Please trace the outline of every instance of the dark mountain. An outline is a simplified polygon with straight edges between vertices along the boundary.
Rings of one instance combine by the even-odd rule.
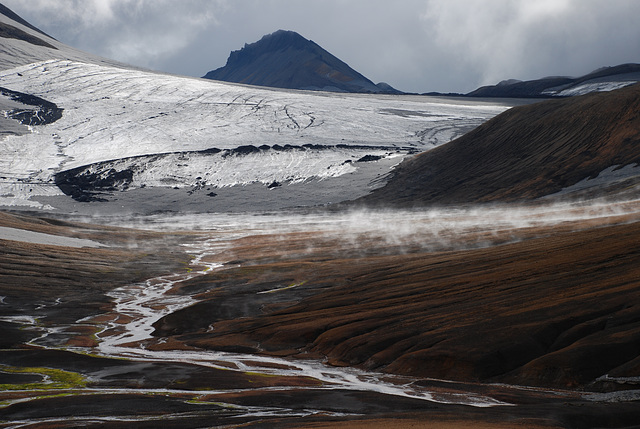
[[[31,24],[18,15],[10,9],[2,4],[0,4],[0,14],[1,14],[16,22],[21,24],[47,37],[53,38],[41,30]]]
[[[624,64],[612,67],[604,67],[583,76],[574,78],[561,76],[547,77],[535,80],[521,81],[512,79],[503,81],[495,85],[481,87],[467,94],[467,96],[478,97],[532,98],[542,97],[547,98],[551,97],[581,95],[591,92],[615,89],[626,85],[630,85],[640,81],[640,64]]]
[[[42,46],[53,49],[57,49],[57,48],[36,35],[30,34],[12,25],[0,21],[0,38],[5,38],[21,40],[30,43],[30,44]],[[0,4],[0,13],[11,20],[39,33],[44,36],[52,38],[34,26],[27,22],[4,5]]]
[[[279,30],[264,37],[255,43],[245,45],[241,50],[232,51],[225,66],[207,73],[203,78],[246,84],[279,88],[364,93],[400,93],[385,82],[377,85],[336,57],[325,50],[317,44],[292,31]]]
[[[615,193],[622,189],[632,192],[640,181],[640,169],[634,169],[632,165],[640,163],[640,84],[609,92],[601,92],[575,97],[552,100],[513,108],[501,114],[458,139],[417,156],[401,164],[395,171],[393,177],[386,186],[363,198],[364,202],[379,204],[395,204],[404,206],[502,201],[521,201],[534,199],[557,193],[566,188],[582,194]]]

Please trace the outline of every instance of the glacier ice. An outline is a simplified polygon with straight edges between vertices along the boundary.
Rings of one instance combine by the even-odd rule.
[[[226,186],[251,183],[296,182],[348,174],[359,168],[353,161],[367,155],[375,157],[396,157],[398,163],[406,153],[426,150],[447,142],[508,108],[508,102],[491,102],[412,96],[358,95],[281,90],[256,87],[64,60],[49,60],[18,67],[0,72],[3,87],[44,98],[63,109],[62,118],[51,124],[31,127],[31,133],[6,137],[0,141],[0,204],[21,204],[35,195],[34,190],[54,185],[54,178],[57,173],[75,168],[109,162],[124,164],[140,156],[163,155],[155,162],[137,166],[136,184],[150,186],[193,186],[196,177],[207,186]],[[206,156],[190,156],[188,162],[179,161],[181,154],[200,152],[210,149],[231,150],[244,146],[265,147],[325,147],[333,150],[266,151],[223,159],[218,152]],[[14,192],[22,188],[31,188],[29,193]]]

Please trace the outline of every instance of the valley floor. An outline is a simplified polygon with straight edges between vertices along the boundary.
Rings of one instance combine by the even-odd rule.
[[[154,215],[135,225],[116,217],[93,218],[94,224],[0,212],[0,233],[25,229],[40,239],[63,236],[72,242],[15,241],[14,235],[0,236],[3,251],[0,257],[0,427],[158,427],[306,427],[425,427],[631,428],[639,422],[640,290],[640,201],[467,207],[410,211],[317,211],[250,214]]]

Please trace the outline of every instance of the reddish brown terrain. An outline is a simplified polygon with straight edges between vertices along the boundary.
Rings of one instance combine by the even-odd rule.
[[[188,233],[154,232],[83,224],[0,212],[0,227],[23,231],[90,240],[102,247],[29,243],[27,239],[1,239],[0,270],[0,427],[108,427],[257,427],[416,427],[637,428],[640,421],[640,208],[633,165],[640,161],[640,86],[616,91],[514,108],[459,139],[403,163],[387,186],[359,202],[373,206],[421,207],[415,210],[312,211],[274,215],[270,229],[256,228],[257,218],[240,215],[233,229],[212,228]],[[596,176],[595,186],[566,189]]]
[[[254,237],[235,243],[228,268],[184,284],[183,289],[198,293],[199,303],[165,317],[156,324],[156,336],[172,335],[176,342],[205,349],[234,350],[298,358],[326,359],[330,365],[355,367],[382,372],[465,382],[494,383],[608,393],[601,398],[633,398],[610,420],[610,413],[583,408],[576,422],[558,412],[544,422],[572,427],[631,427],[640,420],[635,394],[640,378],[640,269],[639,223],[634,209],[628,215],[493,232],[494,246],[436,251],[385,249],[385,242],[364,241],[351,249],[342,242],[306,234]],[[514,108],[454,142],[418,156],[401,166],[387,186],[360,201],[369,205],[414,206],[484,202],[526,201],[550,195],[611,169],[640,163],[640,86],[620,90]],[[568,196],[573,199],[598,196],[633,198],[638,180],[634,172]],[[237,293],[279,287],[296,291],[277,301],[249,299],[239,308]],[[461,248],[471,238],[466,234],[459,237]],[[542,201],[530,202],[532,210]]]
[[[157,326],[157,335],[177,335],[177,339],[198,347],[218,349],[242,349],[254,352],[301,357],[327,358],[332,365],[360,367],[376,371],[449,380],[491,382],[563,388],[611,389],[624,388],[623,377],[640,377],[640,307],[640,265],[639,223],[635,222],[574,231],[559,227],[537,229],[539,237],[488,248],[454,251],[362,256],[345,251],[338,257],[327,257],[336,243],[322,243],[310,254],[299,256],[299,241],[313,242],[314,237],[264,237],[236,245],[234,258],[251,261],[183,284],[190,292],[201,291],[200,303],[164,318]],[[238,302],[237,290],[247,290],[250,285],[285,285],[298,284],[305,292],[287,294],[295,302],[255,305],[253,311],[225,316],[225,307]],[[617,383],[598,379],[608,373]],[[277,245],[281,247],[275,258],[269,250]]]
[[[35,244],[22,241],[0,240],[2,247],[0,266],[1,295],[5,296],[5,301],[12,303],[11,308],[1,307],[3,316],[13,316],[28,312],[39,306],[68,316],[73,321],[95,312],[108,305],[109,300],[104,297],[104,292],[125,284],[143,280],[160,273],[181,269],[188,263],[188,256],[175,247],[168,247],[165,251],[152,254],[148,251],[162,241],[178,243],[178,237],[131,230],[117,230],[113,228],[79,224],[44,218],[0,212],[0,226],[61,236],[95,240],[113,246],[95,249]],[[131,243],[145,243],[147,247],[132,251],[127,248]],[[52,305],[59,297],[66,297],[59,304]],[[7,338],[2,334],[0,341]]]
[[[229,361],[226,369],[205,367],[186,362],[113,359],[66,351],[53,343],[48,349],[23,344],[38,334],[38,329],[5,329],[15,335],[0,354],[3,400],[30,399],[0,408],[0,427],[12,427],[16,422],[31,427],[75,427],[91,424],[101,427],[129,427],[133,418],[137,427],[154,427],[161,418],[165,427],[207,427],[221,425],[252,427],[411,427],[440,428],[483,427],[573,428],[592,427],[632,428],[639,419],[634,382],[638,379],[638,310],[635,304],[640,290],[637,243],[639,208],[635,202],[613,206],[621,214],[492,231],[490,247],[477,248],[477,237],[488,234],[480,227],[439,251],[361,235],[359,240],[312,229],[231,239],[223,249],[207,258],[226,262],[225,266],[177,284],[172,293],[193,295],[199,302],[156,322],[155,340],[143,343],[157,352],[180,350],[227,350],[255,356],[256,368],[283,365],[259,362],[261,356],[280,356],[292,363],[326,359],[329,366],[352,366],[388,374],[389,382],[427,389],[437,402],[366,391],[332,388],[330,383],[309,377],[261,374],[259,370],[244,371]],[[159,252],[156,246],[163,234],[82,225],[4,214],[1,225],[93,239],[110,245],[109,249],[69,248],[3,241],[6,251],[1,260],[3,289],[27,290],[31,282],[45,283],[49,273],[78,270],[78,280],[62,288],[52,276],[52,287],[64,303],[82,299],[96,304],[69,314],[69,307],[60,313],[45,297],[31,300],[45,308],[15,307],[11,297],[4,298],[3,315],[39,315],[43,327],[68,326],[56,341],[91,349],[106,333],[93,337],[105,320],[118,316],[102,292],[136,278],[185,269],[183,252]],[[506,403],[488,408],[438,402],[477,395]],[[44,367],[79,375],[52,386],[33,380],[45,372]],[[292,414],[257,417],[245,407],[272,407]],[[17,267],[33,274],[18,286],[6,274]],[[193,242],[194,234],[167,235],[161,242]],[[30,248],[22,265],[11,255],[26,247]],[[69,321],[85,314],[103,314],[77,323]],[[54,259],[56,263],[29,270],[28,266]],[[565,210],[573,214],[586,210],[574,206]],[[65,416],[74,416],[76,424],[64,423]],[[144,270],[130,271],[131,262]],[[395,373],[412,377],[397,380]],[[30,384],[29,390],[15,389]]]

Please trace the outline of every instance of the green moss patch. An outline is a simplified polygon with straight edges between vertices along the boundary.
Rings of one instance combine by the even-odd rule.
[[[78,373],[43,367],[17,367],[4,365],[0,365],[0,372],[8,374],[17,374],[30,375],[40,377],[40,381],[30,382],[21,382],[0,384],[0,390],[43,390],[60,389],[81,388],[86,387],[87,383],[86,379]]]

